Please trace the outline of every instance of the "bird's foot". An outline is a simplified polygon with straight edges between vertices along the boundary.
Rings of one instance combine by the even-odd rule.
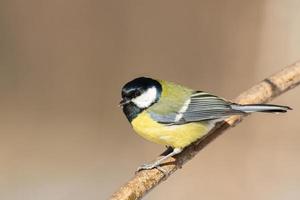
[[[144,170],[150,170],[155,168],[164,174],[164,176],[168,176],[168,172],[165,170],[160,166],[158,165],[161,163],[157,163],[156,162],[152,163],[144,164],[137,168],[136,172],[138,172]]]

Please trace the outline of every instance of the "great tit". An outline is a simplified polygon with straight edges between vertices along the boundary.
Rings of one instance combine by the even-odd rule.
[[[234,115],[245,115],[254,112],[285,112],[291,108],[287,106],[264,104],[252,104],[242,105],[234,103],[206,92],[193,90],[183,86],[170,82],[144,77],[139,77],[125,84],[122,89],[120,106],[123,106],[123,111],[135,131],[141,136],[150,141],[173,148],[173,151],[160,159],[153,163],[142,165],[138,170],[157,168],[166,159],[179,153],[187,146],[204,136],[214,127],[216,123],[223,120],[227,117]]]

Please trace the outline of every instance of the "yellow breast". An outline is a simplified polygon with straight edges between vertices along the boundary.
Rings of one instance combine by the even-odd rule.
[[[150,141],[160,144],[170,146],[174,148],[183,148],[187,146],[198,139],[204,136],[213,126],[205,122],[199,122],[191,123],[180,125],[166,125],[158,123],[151,118],[149,114],[145,111],[141,112],[131,123],[135,131],[141,136]]]

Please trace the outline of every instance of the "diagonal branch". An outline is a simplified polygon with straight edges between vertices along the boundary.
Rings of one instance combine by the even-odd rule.
[[[236,98],[235,102],[242,104],[253,103],[262,103],[267,102],[300,84],[300,61],[295,63],[282,69],[282,70],[267,78],[258,84],[247,90],[241,94]],[[167,179],[169,177],[164,177],[163,173],[156,169],[146,170],[138,172],[132,179],[125,184],[116,192],[112,195],[111,200],[133,200],[142,198],[145,194],[158,185],[162,181]],[[234,126],[243,119],[239,116],[233,116],[218,125],[204,138],[203,138],[189,146],[180,154],[175,158],[170,158],[162,168],[170,175],[180,168],[183,164],[191,159],[202,149],[220,135],[227,129]]]

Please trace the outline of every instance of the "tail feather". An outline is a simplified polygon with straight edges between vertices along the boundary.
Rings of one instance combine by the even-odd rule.
[[[277,112],[283,113],[288,111],[289,110],[293,110],[289,107],[287,106],[276,105],[268,104],[248,104],[244,105],[235,104],[231,105],[231,106],[233,110],[241,111],[246,113],[259,112],[271,112],[279,113]]]

